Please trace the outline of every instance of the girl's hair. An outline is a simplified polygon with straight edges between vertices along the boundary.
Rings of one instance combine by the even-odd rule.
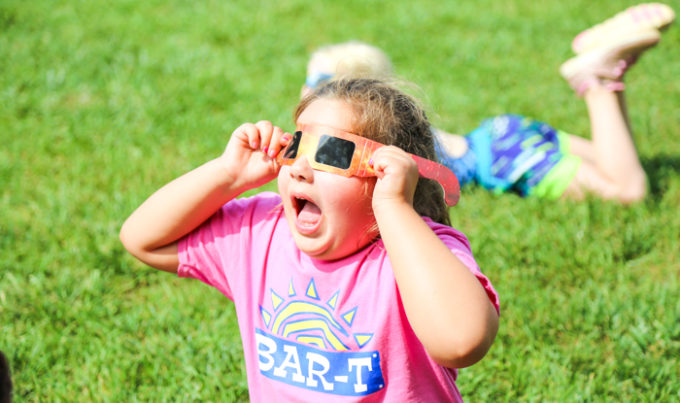
[[[352,129],[354,133],[386,145],[394,145],[410,153],[435,161],[434,135],[430,124],[423,109],[416,100],[399,89],[392,81],[370,78],[342,77],[325,83],[300,101],[294,113],[295,121],[306,108],[317,99],[336,99],[347,103],[354,110],[355,115]],[[421,215],[429,217],[435,221],[450,226],[450,218],[441,187],[438,182],[420,177],[418,182],[414,197],[414,208]]]
[[[358,41],[349,41],[343,43],[328,45],[322,47],[317,50],[311,55],[309,65],[322,64],[333,69],[325,72],[340,75],[364,75],[376,77],[377,76],[391,76],[393,69],[389,57],[380,49],[374,46]]]

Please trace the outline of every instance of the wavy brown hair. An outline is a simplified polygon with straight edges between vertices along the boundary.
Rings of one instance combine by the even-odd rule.
[[[319,98],[340,100],[351,106],[355,112],[352,132],[383,144],[396,146],[410,153],[435,161],[434,135],[430,124],[423,109],[417,100],[398,88],[395,82],[382,79],[354,77],[341,77],[325,83],[300,101],[294,112],[295,121],[310,104]],[[418,182],[414,197],[414,208],[420,215],[429,217],[433,220],[446,225],[450,225],[450,219],[441,186],[435,181],[421,177]]]

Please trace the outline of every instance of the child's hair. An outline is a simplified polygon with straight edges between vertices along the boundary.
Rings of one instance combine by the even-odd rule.
[[[429,122],[423,109],[416,100],[396,87],[393,82],[372,78],[343,77],[326,83],[300,101],[294,113],[295,121],[312,102],[320,98],[335,99],[345,102],[353,108],[355,115],[352,132],[386,145],[394,145],[410,153],[435,161],[434,136]],[[421,215],[426,216],[439,223],[450,225],[450,218],[441,187],[438,182],[420,177],[414,196],[414,208]]]
[[[383,51],[378,48],[359,41],[350,41],[343,43],[323,46],[313,53],[310,58],[310,66],[319,63],[329,66],[334,70],[326,72],[342,76],[348,75],[361,76],[390,76],[393,70],[392,65],[388,56]]]

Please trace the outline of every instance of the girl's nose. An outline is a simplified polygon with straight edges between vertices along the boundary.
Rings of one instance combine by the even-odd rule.
[[[312,182],[313,176],[313,170],[305,156],[300,156],[290,167],[290,173],[291,177],[297,180],[301,181]]]

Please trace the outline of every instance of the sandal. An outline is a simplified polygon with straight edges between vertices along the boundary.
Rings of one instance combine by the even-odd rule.
[[[577,94],[583,96],[589,87],[599,83],[612,91],[622,91],[624,87],[622,80],[625,73],[635,62],[641,53],[655,45],[660,39],[660,34],[655,28],[632,33],[627,36],[619,38],[614,42],[606,46],[599,47],[593,50],[583,53],[568,60],[560,67],[560,72]]]
[[[621,37],[653,29],[660,30],[669,26],[673,21],[675,17],[675,13],[669,6],[659,3],[645,3],[630,7],[603,22],[581,32],[574,38],[571,45],[574,52],[578,54],[585,53]]]

